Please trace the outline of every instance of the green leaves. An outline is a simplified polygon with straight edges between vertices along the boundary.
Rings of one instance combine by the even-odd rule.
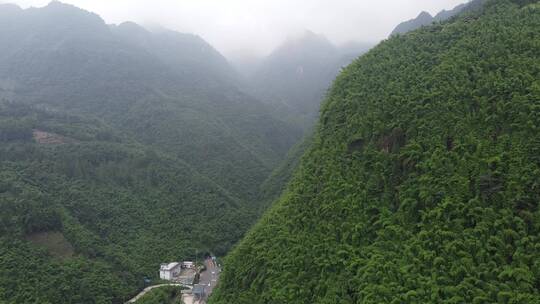
[[[37,115],[40,128],[76,139],[62,144],[48,144],[15,140],[0,144],[0,285],[0,300],[9,303],[123,303],[142,287],[144,277],[156,279],[160,262],[179,260],[201,258],[205,253],[225,254],[247,229],[255,216],[255,212],[205,177],[201,176],[183,162],[156,149],[139,144],[96,121],[30,108],[18,109],[17,105],[9,104],[4,106],[0,104],[0,122],[13,115],[20,122]],[[31,238],[37,233],[62,235],[73,248],[69,256],[61,258],[51,242],[42,246]],[[104,139],[100,134],[113,132]],[[73,121],[77,121],[77,127],[71,127]],[[123,138],[119,142],[110,138]]]
[[[213,303],[337,303],[342,299],[349,303],[540,303],[539,243],[540,227],[538,180],[540,168],[536,110],[540,56],[538,51],[540,20],[539,10],[519,8],[527,3],[492,1],[484,9],[442,24],[390,39],[358,59],[337,78],[324,105],[315,137],[285,194],[230,255],[221,286],[212,299]],[[248,269],[258,278],[252,285],[238,284]],[[311,293],[297,293],[298,275],[302,270],[302,285],[314,287]]]

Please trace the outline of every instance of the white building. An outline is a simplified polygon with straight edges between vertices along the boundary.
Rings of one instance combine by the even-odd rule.
[[[167,280],[172,280],[180,274],[181,270],[181,264],[176,262],[171,263],[167,264],[162,264],[160,267],[160,279]]]
[[[182,263],[184,268],[190,269],[194,268],[194,262],[190,261],[185,261]]]

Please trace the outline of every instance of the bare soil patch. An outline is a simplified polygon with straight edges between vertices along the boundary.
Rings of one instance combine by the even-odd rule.
[[[67,138],[58,134],[48,132],[35,129],[37,130],[33,130],[33,137],[36,142],[40,144],[46,144],[50,145],[57,144],[63,144],[71,141]]]

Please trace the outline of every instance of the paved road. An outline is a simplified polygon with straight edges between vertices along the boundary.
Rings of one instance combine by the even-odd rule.
[[[214,262],[211,258],[205,260],[206,271],[200,273],[199,284],[207,286],[205,288],[206,297],[197,304],[206,304],[206,301],[212,292],[217,283],[219,279],[220,272],[220,268]],[[134,303],[142,297],[147,293],[153,289],[168,286],[181,286],[186,287],[192,289],[192,286],[174,283],[164,284],[150,286],[146,288],[142,291],[136,296],[127,302],[125,304]]]
[[[189,288],[191,288],[192,287],[188,286],[182,284],[178,284],[173,283],[169,284],[163,284],[150,286],[146,288],[142,291],[136,296],[127,302],[125,303],[134,303],[142,297],[147,293],[153,289],[168,286],[181,286]]]
[[[200,274],[199,284],[206,285],[205,289],[206,297],[199,303],[204,304],[208,298],[219,281],[220,269],[212,259],[208,257],[205,261],[206,270]]]

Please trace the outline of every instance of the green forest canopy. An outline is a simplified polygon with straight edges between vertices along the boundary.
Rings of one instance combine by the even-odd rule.
[[[183,162],[132,140],[99,121],[76,116],[49,112],[18,104],[2,103],[0,107],[0,245],[0,299],[13,303],[122,303],[142,288],[144,277],[156,278],[159,263],[185,258],[194,258],[196,253],[212,252],[222,255],[247,229],[255,217],[255,212]],[[56,250],[27,242],[36,234],[59,234],[63,237],[57,245],[69,247]],[[55,136],[64,143],[35,142],[33,135],[36,130]],[[68,257],[56,255],[67,248]]]
[[[54,0],[46,7],[22,9],[14,5],[0,3],[0,162],[0,303],[123,303],[143,288],[145,276],[155,281],[160,263],[199,257],[209,252],[222,256],[239,240],[265,207],[259,200],[259,187],[299,138],[301,131],[273,115],[267,106],[242,92],[236,85],[234,72],[223,56],[198,36],[168,31],[150,32],[135,24],[108,25],[97,15]]]
[[[247,303],[540,303],[540,153],[540,4],[536,1],[491,0],[479,11],[466,13],[450,21],[391,38],[357,60],[339,76],[323,106],[316,134],[286,192],[227,258],[221,282],[211,300],[212,304]]]

